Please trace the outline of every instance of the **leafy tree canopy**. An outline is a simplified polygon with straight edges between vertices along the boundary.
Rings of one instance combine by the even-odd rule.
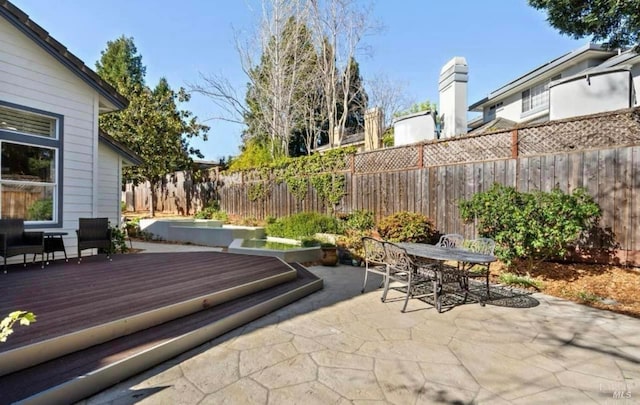
[[[547,11],[547,22],[562,33],[577,39],[592,35],[594,41],[603,43],[610,48],[633,46],[637,49],[640,41],[640,0],[587,0],[583,1],[567,0],[529,0],[529,5],[537,9]]]
[[[116,40],[107,42],[107,48],[101,52],[101,59],[96,64],[96,72],[105,80],[117,89],[121,94],[128,95],[133,89],[137,85],[143,86],[146,72],[146,68],[142,63],[142,56],[137,53],[137,49],[132,38],[128,38],[123,35]]]
[[[394,117],[399,117],[424,111],[437,111],[437,104],[433,103],[428,100],[424,100],[426,101],[412,104],[408,109],[404,110],[394,113]]]
[[[274,161],[270,147],[264,143],[257,139],[250,139],[245,141],[240,155],[236,158],[232,159],[229,168],[232,171],[247,170],[258,167],[266,166]]]
[[[190,111],[178,109],[178,104],[189,102],[190,96],[182,87],[177,91],[173,90],[165,78],[160,79],[154,90],[145,85],[145,66],[141,64],[142,57],[138,54],[132,38],[121,37],[115,41],[108,42],[100,60],[96,65],[98,74],[116,88],[129,99],[129,106],[123,111],[100,115],[100,127],[139,155],[144,163],[139,166],[125,169],[123,177],[125,181],[149,181],[152,186],[152,194],[155,187],[167,173],[191,168],[192,162],[191,155],[203,158],[201,152],[189,145],[189,139],[200,136],[205,140],[209,128],[197,121]]]

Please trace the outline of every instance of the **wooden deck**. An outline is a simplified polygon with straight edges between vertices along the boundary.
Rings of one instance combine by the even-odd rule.
[[[11,401],[51,388],[51,369],[57,375],[70,377],[75,383],[66,383],[74,392],[63,391],[66,398],[90,395],[74,384],[88,379],[83,373],[95,374],[96,366],[103,369],[113,362],[120,363],[133,353],[145,352],[145,358],[129,362],[126,372],[141,371],[160,361],[238,326],[322,287],[321,281],[300,266],[287,264],[276,258],[212,252],[189,252],[185,253],[159,253],[116,255],[111,262],[102,255],[85,258],[82,263],[58,261],[43,269],[37,264],[27,266],[15,265],[9,267],[8,274],[0,275],[0,314],[5,315],[14,310],[27,310],[36,313],[37,321],[28,327],[17,326],[7,342],[0,345],[0,403],[6,402],[3,393],[13,392]],[[149,347],[164,346],[162,354],[149,357]],[[108,380],[91,382],[93,388],[110,384]],[[202,331],[197,338],[192,337],[194,329]]]

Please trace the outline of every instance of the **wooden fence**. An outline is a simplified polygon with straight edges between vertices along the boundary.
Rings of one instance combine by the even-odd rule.
[[[434,220],[439,231],[475,235],[475,226],[461,223],[457,202],[490,187],[493,183],[514,186],[520,191],[551,190],[555,185],[568,192],[582,186],[592,195],[603,211],[602,226],[612,232],[620,248],[621,262],[640,263],[640,108],[557,121],[500,132],[455,138],[361,153],[351,156],[345,172],[346,194],[335,210],[347,213],[357,209],[372,210],[378,218],[403,210],[421,212]],[[311,186],[305,198],[300,202],[290,194],[284,182],[267,182],[268,192],[264,198],[253,201],[249,198],[249,186],[256,181],[250,174],[237,173],[229,176],[219,176],[197,185],[167,182],[157,210],[174,209],[176,213],[194,213],[181,207],[199,207],[207,202],[202,198],[216,195],[223,209],[233,215],[262,219],[269,215],[279,217],[302,211],[324,211],[328,209]]]

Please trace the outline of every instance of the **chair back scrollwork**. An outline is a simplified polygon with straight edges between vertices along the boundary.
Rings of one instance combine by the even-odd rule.
[[[386,255],[384,245],[385,242],[369,237],[363,237],[362,240],[364,251],[364,258],[366,264],[372,264],[381,265],[385,264],[385,257]]]
[[[446,234],[442,235],[437,245],[437,246],[449,248],[459,248],[463,247],[464,236],[459,234]]]

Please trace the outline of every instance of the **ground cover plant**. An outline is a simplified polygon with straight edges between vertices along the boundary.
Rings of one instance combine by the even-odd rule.
[[[301,240],[302,239],[312,237],[318,233],[341,234],[343,229],[342,225],[336,217],[314,212],[305,212],[294,214],[290,216],[279,218],[266,225],[266,231],[267,235],[271,236]]]

